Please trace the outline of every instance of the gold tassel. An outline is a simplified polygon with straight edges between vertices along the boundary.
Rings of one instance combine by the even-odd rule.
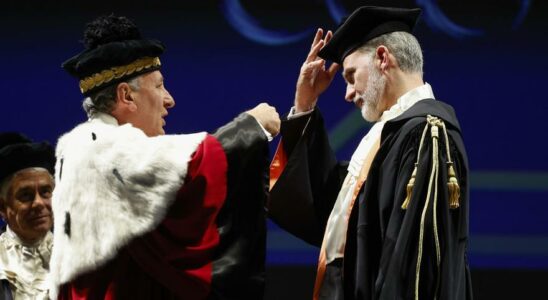
[[[405,199],[401,207],[405,211],[408,207],[411,197],[415,181],[416,174],[417,172],[417,168],[418,164],[416,163],[410,179],[407,185],[407,194]]]
[[[457,180],[455,171],[451,162],[448,163],[449,166],[448,171],[448,181],[447,186],[448,184],[449,198],[449,204],[451,209],[455,209],[459,207],[460,189],[460,187]]]

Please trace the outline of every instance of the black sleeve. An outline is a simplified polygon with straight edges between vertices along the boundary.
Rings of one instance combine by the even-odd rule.
[[[259,159],[264,159],[265,151],[268,156],[268,142],[265,134],[256,119],[247,113],[242,113],[232,121],[216,130],[213,135],[221,144],[226,153],[228,164],[228,185],[229,189],[228,193],[230,194],[230,187],[240,182],[243,172],[248,164],[253,161]]]
[[[242,113],[232,121],[219,129],[213,134],[220,142],[226,154],[228,163],[227,184],[227,198],[216,220],[219,234],[219,244],[215,251],[212,274],[212,290],[209,299],[222,300],[251,299],[261,299],[264,292],[264,284],[266,245],[266,219],[265,206],[268,190],[268,165],[269,161],[267,137],[255,118],[246,113]]]
[[[268,205],[268,211],[270,218],[283,228],[298,237],[311,244],[320,246],[323,238],[324,229],[346,173],[346,165],[338,162],[330,146],[328,137],[320,111],[317,107],[312,114],[289,120],[283,120],[281,129],[282,143],[288,158],[287,164],[278,180],[271,190]]]
[[[432,140],[429,128],[422,146],[414,184],[408,205],[405,210],[401,207],[407,194],[407,185],[416,161],[422,132],[425,123],[421,123],[407,141],[402,149],[402,154],[395,186],[394,203],[391,213],[390,222],[387,226],[385,240],[395,242],[384,242],[379,273],[384,282],[381,297],[391,298],[405,295],[411,297],[416,293],[415,286],[418,280],[418,290],[420,299],[467,299],[467,294],[471,292],[469,284],[469,271],[466,266],[466,256],[468,212],[468,171],[465,153],[458,131],[449,131],[451,157],[457,170],[457,177],[461,192],[458,208],[451,208],[448,187],[448,160],[444,135],[440,127],[438,140]],[[438,176],[433,172],[436,161],[438,166]],[[380,202],[388,203],[392,200],[381,198]],[[434,143],[437,150],[436,160],[434,156]]]
[[[12,297],[12,295],[9,282],[6,280],[0,280],[0,297],[1,295],[0,299],[10,300],[14,299]]]

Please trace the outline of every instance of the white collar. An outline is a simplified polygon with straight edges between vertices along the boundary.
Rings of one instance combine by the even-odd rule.
[[[118,126],[119,124],[116,118],[109,114],[99,112],[94,114],[87,120],[90,122],[98,122],[107,124],[112,125]]]
[[[383,112],[381,117],[372,127],[367,134],[361,141],[351,158],[348,168],[348,171],[353,175],[357,177],[362,167],[363,161],[373,145],[376,139],[380,139],[383,127],[385,122],[395,118],[400,115],[416,103],[424,99],[434,99],[434,95],[431,87],[427,82],[425,84],[409,91],[400,97],[394,105],[388,110]]]
[[[8,226],[10,225],[6,225],[6,233],[7,237],[15,243],[15,244],[23,246],[29,248],[35,248],[41,245],[41,244],[44,240],[45,234],[44,237],[35,242],[31,244],[25,242]]]
[[[379,120],[381,122],[385,122],[389,120],[393,119],[400,115],[416,103],[421,100],[426,99],[435,99],[431,86],[427,82],[425,84],[415,88],[407,92],[399,98],[396,103],[388,110],[384,111]]]

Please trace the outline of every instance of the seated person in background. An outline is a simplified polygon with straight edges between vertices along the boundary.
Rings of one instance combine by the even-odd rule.
[[[16,133],[0,133],[0,213],[7,225],[6,230],[0,236],[0,299],[47,299],[46,275],[49,271],[49,261],[52,248],[52,235],[50,231],[53,223],[51,205],[51,197],[54,186],[54,181],[52,176],[55,160],[53,148],[47,143],[33,143],[25,137]]]

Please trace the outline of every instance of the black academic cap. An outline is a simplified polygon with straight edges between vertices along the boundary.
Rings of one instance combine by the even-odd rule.
[[[62,66],[68,73],[80,80],[80,88],[82,93],[87,96],[105,87],[130,79],[139,75],[160,69],[160,63],[159,56],[164,52],[165,47],[160,41],[143,38],[135,24],[127,18],[111,15],[100,17],[87,24],[84,33],[84,42],[86,50],[64,62]]]
[[[344,58],[363,45],[368,41],[383,34],[399,31],[403,31],[411,33],[421,12],[419,8],[411,9],[367,6],[363,6],[354,11],[351,15],[344,20],[342,24],[338,27],[333,36],[326,46],[319,52],[319,56],[325,59],[342,64]]]
[[[0,182],[9,176],[19,171],[27,168],[38,167],[46,169],[52,174],[54,173],[55,159],[54,148],[48,142],[34,143],[24,135],[14,132],[7,132],[5,133],[0,133]]]

